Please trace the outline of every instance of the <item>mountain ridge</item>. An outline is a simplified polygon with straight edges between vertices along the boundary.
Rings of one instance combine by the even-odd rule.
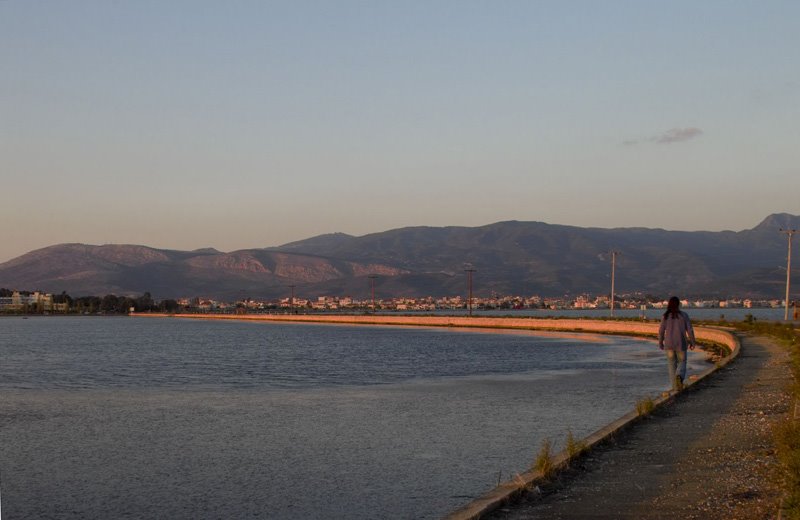
[[[287,295],[289,285],[296,286],[298,296],[334,295],[364,297],[369,293],[368,275],[378,275],[375,292],[384,296],[442,296],[464,294],[464,267],[475,268],[475,294],[540,294],[544,296],[608,292],[610,270],[608,251],[621,250],[617,266],[617,292],[633,292],[779,297],[785,280],[786,238],[778,229],[800,227],[800,217],[785,213],[771,214],[751,229],[739,231],[673,231],[640,227],[604,228],[569,226],[533,221],[502,221],[475,227],[457,226],[412,226],[359,236],[333,232],[277,246],[222,252],[212,248],[183,251],[132,244],[89,245],[76,243],[60,244],[38,249],[0,264],[0,287],[82,294],[140,294],[147,291],[160,298],[198,296],[224,298],[254,297],[273,298]]]

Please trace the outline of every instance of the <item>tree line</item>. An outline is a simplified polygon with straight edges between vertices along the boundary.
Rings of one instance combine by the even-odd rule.
[[[104,296],[89,296],[73,297],[63,291],[62,293],[52,295],[53,304],[65,304],[67,313],[90,314],[100,313],[105,314],[127,314],[131,312],[158,312],[173,313],[182,310],[182,306],[174,299],[167,299],[156,302],[148,291],[137,297],[108,294]],[[64,310],[57,311],[45,309],[41,304],[26,304],[23,309],[3,309],[7,312],[31,314],[50,312],[65,312]],[[0,297],[12,297],[15,291],[0,287]],[[18,291],[23,296],[29,296],[34,293],[28,291]]]

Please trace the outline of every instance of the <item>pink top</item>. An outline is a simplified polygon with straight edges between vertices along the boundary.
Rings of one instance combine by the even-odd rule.
[[[668,350],[686,350],[689,344],[693,345],[696,343],[693,329],[689,317],[686,313],[679,311],[677,315],[669,314],[662,319],[659,330],[659,347]]]

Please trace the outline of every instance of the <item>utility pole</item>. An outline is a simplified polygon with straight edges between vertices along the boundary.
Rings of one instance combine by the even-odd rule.
[[[469,316],[472,317],[472,306],[473,300],[472,291],[473,273],[477,270],[471,267],[464,269],[468,276],[468,304]]]
[[[371,288],[372,312],[374,313],[376,308],[375,305],[375,280],[378,276],[373,274],[368,276],[369,280],[370,278]]]
[[[287,286],[291,288],[290,307],[290,314],[294,314],[294,300],[295,292],[294,294],[295,286],[296,285],[288,285],[290,286]]]
[[[788,243],[787,268],[786,279],[785,308],[785,313],[784,320],[788,322],[789,316],[790,281],[791,269],[791,263],[792,241],[793,234],[798,231],[795,229],[782,229],[781,227],[780,232],[787,235]]]
[[[610,316],[613,317],[614,315],[615,299],[615,273],[616,257],[621,254],[619,251],[614,250],[610,251],[612,264],[611,279],[611,291],[610,312]]]

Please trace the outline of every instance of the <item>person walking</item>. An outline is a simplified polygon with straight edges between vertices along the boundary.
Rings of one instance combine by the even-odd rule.
[[[687,358],[687,348],[694,350],[696,342],[693,329],[688,315],[680,310],[680,300],[674,296],[669,299],[667,310],[664,314],[659,329],[658,341],[660,349],[665,351],[667,357],[669,378],[672,389],[678,391],[683,388],[683,382],[686,376]]]

